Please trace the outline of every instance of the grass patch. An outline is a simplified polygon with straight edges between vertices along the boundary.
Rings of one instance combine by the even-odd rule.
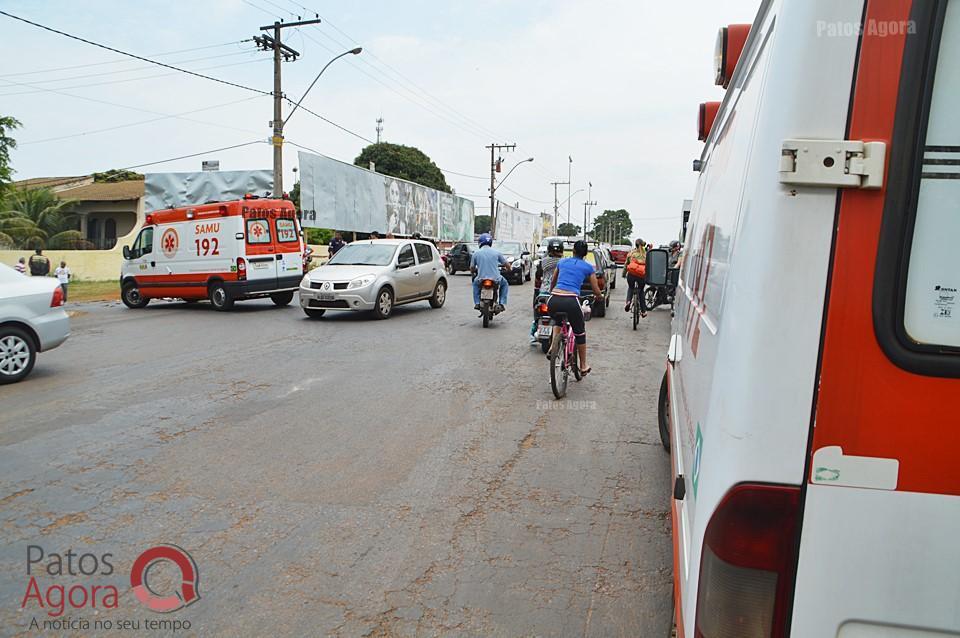
[[[120,289],[118,281],[74,281],[69,283],[68,294],[68,303],[79,302],[106,301],[115,301],[120,299]]]

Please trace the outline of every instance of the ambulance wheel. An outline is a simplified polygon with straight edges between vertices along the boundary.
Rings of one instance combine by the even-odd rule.
[[[377,319],[388,319],[392,314],[394,303],[394,297],[392,289],[388,287],[382,287],[377,294],[373,312]]]
[[[311,319],[318,319],[324,316],[325,312],[325,309],[319,309],[303,308],[304,313]]]
[[[36,358],[37,348],[32,338],[22,329],[12,326],[0,327],[0,384],[6,384],[18,382],[29,374],[34,366]]]
[[[136,283],[130,282],[123,285],[121,293],[121,300],[128,308],[135,309],[139,309],[144,307],[149,303],[149,299],[142,296]]]
[[[275,305],[281,307],[289,305],[293,299],[294,293],[293,291],[274,293],[270,295],[270,298]]]
[[[216,310],[221,311],[225,311],[229,310],[233,307],[234,301],[230,296],[222,282],[213,282],[208,289],[208,296],[211,303]]]
[[[444,280],[439,280],[436,285],[432,296],[429,300],[430,306],[433,308],[440,308],[444,305],[446,293],[446,284]]]
[[[665,371],[662,381],[659,394],[658,409],[658,416],[659,432],[662,445],[666,451],[670,452],[670,443],[669,412],[670,408],[669,403],[667,376]]]

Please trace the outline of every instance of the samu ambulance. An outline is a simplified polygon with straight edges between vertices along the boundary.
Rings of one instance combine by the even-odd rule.
[[[124,246],[124,260],[121,271],[121,299],[129,308],[143,308],[153,298],[180,298],[188,302],[208,299],[217,310],[228,310],[238,300],[269,296],[276,305],[284,306],[290,303],[303,275],[303,245],[294,203],[285,199],[260,199],[247,195],[244,199],[157,211],[147,215],[145,224],[131,247]]]
[[[695,165],[699,170],[660,405],[673,469],[674,588],[677,635],[686,637],[927,638],[960,636],[960,0],[771,0],[763,2],[753,25],[724,29],[718,42],[717,81],[728,88],[718,109],[704,108],[705,147]]]

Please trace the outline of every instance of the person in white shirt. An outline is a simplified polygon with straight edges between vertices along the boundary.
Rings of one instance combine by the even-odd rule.
[[[65,261],[61,261],[59,266],[55,271],[55,276],[57,277],[63,291],[64,299],[65,303],[67,300],[67,296],[68,286],[71,275],[71,271],[67,266]]]

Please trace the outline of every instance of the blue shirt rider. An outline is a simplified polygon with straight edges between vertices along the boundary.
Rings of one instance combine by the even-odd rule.
[[[498,312],[504,310],[508,297],[509,284],[505,278],[501,276],[500,267],[508,263],[506,257],[498,251],[492,248],[493,239],[489,233],[482,233],[478,239],[479,249],[471,256],[471,271],[476,275],[473,281],[473,298],[476,310],[480,310],[480,285],[483,279],[490,279],[498,282],[499,290]]]

